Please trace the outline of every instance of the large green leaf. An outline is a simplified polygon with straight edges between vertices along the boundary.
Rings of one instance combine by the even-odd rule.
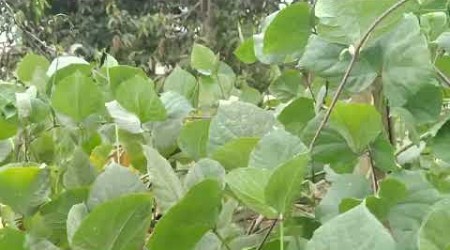
[[[236,168],[247,167],[249,162],[250,154],[255,146],[258,142],[260,138],[245,137],[237,138],[230,141],[221,147],[216,150],[211,154],[211,158],[219,162],[224,166],[226,170],[231,170]]]
[[[95,250],[102,249],[106,250],[135,249],[140,249],[144,246],[146,234],[151,221],[152,211],[152,197],[146,194],[132,194],[127,196],[121,197],[104,203],[96,207],[80,224],[72,240],[71,249],[76,250]]]
[[[170,91],[162,94],[161,100],[164,105],[167,112],[167,120],[160,122],[155,122],[153,125],[152,132],[153,146],[158,149],[159,152],[165,156],[172,154],[178,147],[177,142],[181,129],[182,129],[184,120],[193,109],[193,108],[189,101],[184,97],[175,92]]]
[[[347,46],[330,42],[316,35],[312,35],[309,39],[302,57],[299,62],[300,67],[313,72],[320,76],[329,80],[332,84],[336,85],[340,82],[343,75],[351,60],[351,56],[346,50]],[[371,63],[370,58],[364,50],[362,52],[351,71],[344,89],[354,92],[358,92],[364,90],[374,81],[377,76],[376,68]]]
[[[112,163],[105,168],[105,171],[98,176],[92,185],[87,203],[88,208],[92,209],[101,204],[107,201],[123,196],[134,193],[142,193],[146,191],[146,186],[142,182],[137,174],[133,173],[130,169],[119,165],[115,163]]]
[[[315,14],[319,19],[319,23],[317,28],[320,36],[325,38],[330,41],[349,45],[358,43],[364,34],[379,16],[392,6],[397,3],[397,0],[320,0],[316,2],[315,10]],[[371,39],[375,39],[392,27],[397,22],[401,19],[404,12],[412,7],[416,3],[409,3],[391,13],[381,23],[377,25],[375,31],[372,32]]]
[[[421,34],[420,26],[416,17],[412,15],[407,15],[397,27],[395,30],[388,34],[379,41],[383,51],[383,56],[381,76],[383,83],[383,90],[385,95],[388,99],[390,104],[395,107],[405,105],[411,97],[427,84],[432,84],[434,76],[430,53],[425,36]],[[425,105],[425,103],[420,104]]]
[[[448,162],[450,163],[450,156],[449,152],[450,148],[450,123],[448,120],[438,131],[433,139],[431,140],[430,145],[431,148],[436,157],[443,160],[443,161]]]
[[[338,103],[332,113],[330,120],[330,126],[338,131],[345,139],[354,152],[359,153],[363,152],[367,146],[377,138],[383,128],[380,115],[377,111],[374,106],[366,104],[350,104]]]
[[[297,155],[302,152],[307,150],[306,146],[302,142],[299,138],[281,129],[279,129],[270,132],[261,139],[253,150],[250,157],[249,166],[251,167],[262,168],[270,170],[276,169],[280,165],[292,159]]]
[[[306,250],[340,250],[344,249],[361,250],[395,250],[396,248],[395,242],[389,232],[366,207],[364,203],[330,220],[317,229],[308,244]]]
[[[271,171],[265,169],[249,168],[239,168],[228,173],[225,179],[229,187],[237,198],[247,206],[257,212],[267,217],[276,218],[278,215],[276,210],[272,207],[267,204],[265,194],[265,189],[270,179],[271,175]]]
[[[265,189],[265,196],[266,202],[274,208],[281,214],[288,212],[290,207],[296,198],[298,198],[300,194],[304,175],[307,171],[308,164],[310,160],[309,154],[302,154],[275,169],[269,180]]]
[[[225,170],[222,165],[218,162],[214,160],[208,158],[204,158],[195,163],[189,170],[184,179],[184,185],[188,191],[189,189],[198,183],[206,179],[213,179],[222,184],[224,184]]]
[[[82,150],[84,149],[77,147],[73,152],[73,157],[68,164],[67,168],[63,175],[63,183],[66,188],[70,188],[85,187],[90,185],[95,179],[97,174],[95,169],[90,162],[88,155]]]
[[[446,250],[450,248],[450,240],[448,236],[448,233],[450,229],[450,205],[448,201],[441,204],[437,204],[427,216],[420,228],[418,246],[419,244],[419,250],[439,250],[444,249]]]
[[[48,168],[44,168],[34,165],[8,165],[0,168],[0,202],[13,208],[15,212],[22,213],[20,214],[28,215],[34,212],[38,206],[47,201],[50,190],[50,172]]]
[[[152,184],[152,189],[156,199],[158,206],[160,206],[163,211],[165,211],[171,207],[179,201],[183,197],[184,191],[180,181],[171,166],[166,159],[161,156],[156,150],[147,146],[144,146],[144,150],[147,161],[147,167],[149,175],[150,180]]]
[[[263,49],[265,53],[273,53],[288,54],[301,51],[306,43],[311,30],[310,21],[310,15],[309,13],[310,9],[308,3],[297,3],[290,5],[283,9],[276,15],[274,19],[267,28],[264,35],[264,44]]]
[[[69,212],[73,206],[77,204],[85,201],[88,195],[88,189],[84,188],[74,189],[65,191],[59,194],[56,198],[42,206],[39,211],[39,215],[41,216],[40,222],[42,222],[40,226],[44,228],[47,233],[46,238],[52,242],[60,246],[67,245],[66,223]]]
[[[216,115],[211,121],[210,127],[208,151],[213,152],[220,147],[232,140],[241,137],[259,137],[270,131],[275,122],[274,116],[269,112],[259,108],[251,104],[239,102],[234,102],[232,103],[223,103],[220,105]]]
[[[207,231],[214,228],[217,219],[219,215],[222,196],[222,187],[216,180],[205,180],[192,187],[182,200],[170,209],[157,224],[148,244],[148,248],[154,250],[164,250],[168,249],[187,250],[193,249],[196,244]]]
[[[389,178],[394,178],[402,183],[406,186],[407,192],[405,197],[392,206],[387,217],[392,233],[398,244],[398,249],[417,249],[417,241],[420,227],[425,217],[429,212],[431,207],[437,202],[443,198],[441,194],[429,183],[423,171],[404,171],[399,173],[394,174]]]
[[[120,84],[115,91],[115,95],[116,99],[120,104],[123,107],[127,110],[135,114],[139,117],[140,121],[144,123],[150,121],[157,121],[166,119],[166,111],[163,104],[157,95],[155,91],[152,82],[140,76],[137,75],[125,81]]]
[[[121,65],[119,66],[109,67],[105,77],[109,75],[109,79],[110,87],[113,93],[115,93],[118,86],[122,83],[128,80],[137,76],[142,76],[140,77],[146,78],[146,74],[145,73],[142,69],[125,65]]]
[[[313,100],[308,98],[300,97],[292,102],[281,111],[277,118],[285,127],[286,131],[287,131],[295,135],[300,136],[303,130],[311,119],[315,118],[314,104]]]
[[[197,80],[193,75],[188,72],[177,66],[164,81],[164,91],[173,91],[178,93],[184,96],[189,100],[194,99],[195,89],[197,85]]]
[[[48,77],[54,77],[56,72],[58,73],[57,75],[59,79],[65,78],[66,74],[68,73],[72,74],[73,72],[74,71],[70,70],[63,72],[69,68],[76,69],[80,69],[84,66],[88,66],[86,67],[90,69],[89,64],[87,61],[81,58],[74,56],[59,56],[52,61],[46,73]]]
[[[371,193],[370,185],[367,179],[360,175],[354,174],[345,174],[339,175],[328,170],[327,179],[331,184],[331,186],[328,190],[326,194],[323,198],[316,210],[316,215],[318,219],[322,222],[328,221],[339,214],[339,205],[343,199],[348,198],[363,198]]]
[[[218,59],[214,53],[213,51],[212,51],[208,48],[202,45],[195,43],[192,50],[191,57],[191,66],[195,69],[202,74],[207,75],[212,75],[217,69]]]
[[[23,57],[19,63],[17,67],[17,75],[19,80],[26,84],[33,84],[39,86],[44,86],[46,82],[46,72],[50,64],[48,60],[45,57],[31,53],[30,53]]]
[[[210,124],[210,120],[196,120],[198,121],[187,122],[183,127],[178,138],[178,145],[182,151],[191,157],[197,160],[207,155],[207,147],[209,128]]]
[[[269,87],[270,92],[278,99],[283,102],[287,102],[299,96],[299,95],[304,89],[303,80],[301,75],[299,71],[293,70],[287,70],[276,79]]]
[[[53,107],[59,112],[72,118],[77,122],[81,122],[89,116],[100,111],[104,108],[103,96],[100,90],[90,78],[78,72],[77,72],[72,75],[67,77],[56,85],[51,99]]]
[[[25,235],[24,233],[11,228],[3,228],[1,229],[0,230],[0,249],[17,250],[26,250],[25,245]]]

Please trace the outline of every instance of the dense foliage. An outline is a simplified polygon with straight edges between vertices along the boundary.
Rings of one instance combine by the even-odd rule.
[[[257,32],[240,43],[233,53],[243,62],[271,65],[277,76],[264,95],[255,89],[238,83],[239,75],[211,49],[200,43],[193,43],[188,66],[177,65],[166,78],[153,82],[141,68],[120,64],[111,54],[103,53],[101,60],[90,63],[80,57],[59,55],[50,62],[42,55],[30,53],[21,59],[15,71],[16,79],[0,83],[0,196],[1,210],[0,249],[62,249],[85,250],[111,249],[150,250],[184,249],[233,250],[243,249],[372,250],[427,250],[450,249],[450,212],[450,126],[448,104],[450,81],[450,41],[448,0],[318,0],[313,6],[305,2],[291,4],[267,17]]]

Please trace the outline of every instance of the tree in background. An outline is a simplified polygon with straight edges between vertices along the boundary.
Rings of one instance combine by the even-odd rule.
[[[23,47],[19,49],[17,54],[22,54],[28,50],[33,50],[47,55],[51,58],[64,51],[74,52],[75,50],[90,60],[99,59],[101,49],[107,49],[120,63],[139,66],[153,76],[157,65],[173,67],[176,63],[186,67],[194,41],[204,44],[213,50],[237,72],[241,73],[241,79],[263,91],[269,83],[269,67],[243,65],[234,57],[233,52],[243,39],[255,33],[261,20],[269,14],[279,9],[280,5],[285,4],[285,0],[129,0],[27,0],[11,1],[1,0],[4,6],[9,5],[2,12],[9,11],[21,32],[21,43]],[[14,60],[9,65],[16,65]]]

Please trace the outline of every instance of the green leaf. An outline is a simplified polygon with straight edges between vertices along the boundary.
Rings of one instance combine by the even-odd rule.
[[[211,158],[221,163],[227,171],[237,168],[247,167],[249,162],[250,154],[253,149],[258,142],[260,138],[250,138],[245,137],[241,138],[237,138],[230,141],[221,147],[217,149],[212,153]]]
[[[450,240],[447,233],[450,229],[450,204],[447,202],[434,207],[432,210],[427,216],[420,228],[418,242],[419,250],[439,250],[444,249],[446,250],[450,248]]]
[[[311,29],[310,22],[310,9],[308,3],[295,3],[284,8],[276,15],[274,19],[267,28],[264,35],[264,52],[269,53],[275,53],[288,54],[301,51],[306,44]]]
[[[355,44],[360,41],[363,35],[380,15],[381,16],[384,12],[397,3],[397,0],[344,0],[340,1],[332,0],[320,0],[316,2],[315,10],[315,14],[319,21],[317,29],[320,36],[334,42],[345,44]],[[377,25],[371,36],[371,40],[374,40],[391,28],[401,19],[404,12],[409,9],[418,4],[414,3],[409,3],[398,8],[392,12]]]
[[[351,60],[351,54],[347,51],[347,46],[340,44],[332,43],[316,35],[311,35],[308,41],[308,43],[298,65],[302,68],[311,71],[324,78],[330,81],[333,85],[337,85],[341,80]],[[346,83],[345,89],[354,92],[359,92],[367,88],[374,81],[377,76],[377,71],[372,64],[369,56],[367,52],[363,50],[355,63]]]
[[[132,194],[127,196],[121,197],[104,203],[96,207],[81,223],[73,238],[71,246],[73,250],[96,250],[101,249],[108,250],[131,249],[137,249],[142,248],[145,242],[146,234],[151,221],[152,211],[152,198],[146,194]]]
[[[352,249],[357,250],[395,250],[396,248],[395,242],[387,230],[365,206],[366,205],[362,204],[330,220],[317,229],[308,244],[306,250],[321,250],[323,249],[332,250]]]
[[[45,85],[46,81],[46,72],[50,64],[48,60],[45,57],[31,53],[30,53],[23,57],[19,63],[17,67],[17,75],[19,80],[28,85],[32,84],[39,85]]]
[[[6,160],[13,150],[13,145],[11,141],[9,140],[2,140],[4,141],[0,141],[0,163],[1,163]]]
[[[194,159],[197,160],[207,155],[207,147],[209,128],[210,124],[210,120],[197,120],[190,122],[186,123],[183,127],[178,138],[178,145],[182,151]]]
[[[338,103],[333,112],[330,119],[330,126],[338,131],[345,139],[355,153],[360,153],[364,151],[366,147],[378,137],[383,128],[380,115],[377,111],[374,106],[366,104],[350,104]]]
[[[234,102],[232,103],[222,103],[219,107],[216,115],[211,120],[209,137],[208,152],[212,152],[234,139],[241,137],[259,137],[265,134],[271,129],[275,122],[272,114],[251,104],[239,102]]]
[[[0,109],[0,140],[2,140],[7,139],[16,135],[18,128],[18,120],[17,115],[15,115],[11,117],[8,118],[4,117]]]
[[[420,17],[420,24],[421,28],[427,36],[428,39],[432,41],[436,39],[439,35],[447,29],[448,18],[446,13],[442,11],[438,11],[440,12],[431,12],[423,14]]]
[[[450,32],[448,31],[446,32],[444,32],[437,37],[437,39],[433,42],[436,43],[442,50],[443,48],[446,52],[450,52]]]
[[[308,98],[300,97],[292,102],[281,111],[277,118],[284,126],[287,131],[295,135],[300,136],[303,130],[311,119],[315,118],[314,104],[313,100]]]
[[[413,125],[421,125],[437,121],[440,116],[441,112],[442,102],[443,104],[442,96],[442,92],[440,86],[435,85],[433,80],[433,84],[423,84],[417,92],[409,96],[407,102],[403,106],[404,109],[408,110],[414,118]]]
[[[145,73],[142,69],[125,65],[119,65],[121,66],[117,66],[109,68],[108,69],[109,75],[110,87],[113,93],[116,93],[116,89],[124,82],[129,80],[132,78],[139,76],[143,78],[147,77]]]
[[[71,66],[75,66],[75,67],[71,69],[82,68],[77,66],[87,66],[90,70],[89,64],[87,61],[81,58],[73,56],[62,56],[58,57],[53,60],[48,68],[47,73],[46,73],[48,77],[54,77],[56,72],[59,74],[57,74],[59,79],[65,78],[66,74],[68,73],[72,74],[73,72],[74,71],[69,71],[63,72],[66,68],[70,68]]]
[[[47,201],[50,190],[50,172],[48,168],[44,168],[34,165],[19,165],[7,165],[0,168],[0,202],[13,208],[14,211],[25,215],[31,215],[38,207],[38,206]]]
[[[299,96],[299,95],[304,89],[303,80],[299,71],[293,70],[287,70],[281,74],[269,87],[269,91],[278,99],[283,102],[287,102]]]
[[[163,211],[167,210],[179,201],[184,195],[184,191],[180,181],[176,175],[170,164],[154,149],[144,145],[144,152],[147,159],[147,167],[149,175],[150,180],[152,184],[152,189],[156,200],[158,205]]]
[[[175,67],[175,68],[165,80],[164,83],[164,90],[165,92],[169,91],[173,91],[178,93],[184,96],[189,100],[193,100],[195,92],[195,89],[197,85],[197,81],[195,77],[191,74],[178,66]]]
[[[141,123],[138,117],[134,114],[128,111],[124,108],[116,101],[110,101],[112,102],[105,103],[105,105],[109,114],[113,119],[115,124],[121,129],[134,134],[138,134],[143,132],[143,129],[141,127]]]
[[[278,211],[278,213],[283,214],[287,213],[294,200],[299,197],[304,175],[307,171],[308,164],[310,160],[309,154],[302,154],[275,169],[269,180],[265,189],[265,201]]]
[[[160,122],[154,123],[152,131],[153,146],[157,148],[159,152],[165,156],[172,154],[178,147],[177,142],[179,135],[183,125],[184,120],[193,109],[192,105],[191,105],[187,99],[180,95],[174,92],[167,92],[162,94],[161,99],[167,111],[167,120]]]
[[[146,192],[147,188],[142,182],[137,174],[130,171],[130,169],[119,165],[115,163],[112,163],[105,168],[105,171],[98,176],[92,185],[87,203],[88,208],[91,210],[103,203],[116,198],[134,193],[142,193]]]
[[[72,245],[73,237],[81,224],[81,223],[85,217],[89,214],[88,208],[86,207],[85,203],[80,203],[72,206],[67,215],[66,227],[67,229],[67,238],[70,245]]]
[[[435,136],[436,137],[433,137],[429,145],[433,152],[436,157],[446,162],[450,163],[450,157],[449,153],[450,145],[450,121],[447,121],[438,131]]]
[[[262,100],[263,99],[261,93],[256,89],[245,85],[240,89],[241,91],[239,96],[239,100],[243,102],[252,103],[250,104],[258,105]]]
[[[244,63],[249,64],[251,64],[257,61],[254,50],[254,43],[253,38],[248,38],[242,42],[234,52],[234,54],[238,59]]]
[[[167,115],[163,104],[157,95],[153,87],[153,82],[149,81],[141,76],[135,76],[121,83],[117,88],[115,92],[116,99],[120,104],[123,107],[127,110],[137,115],[142,123],[150,121],[157,121],[166,119]]]
[[[195,185],[200,182],[206,179],[214,179],[219,183],[224,184],[225,170],[222,165],[218,162],[214,160],[208,158],[204,158],[195,163],[193,167],[190,168],[184,179],[184,185],[187,191],[188,190]]]
[[[261,168],[271,170],[275,169],[281,165],[294,158],[298,154],[307,150],[306,146],[302,142],[299,138],[285,131],[286,130],[279,129],[271,132],[266,135],[261,139],[253,150],[250,158],[249,165],[250,167]]]
[[[217,67],[218,59],[214,53],[213,51],[212,51],[208,48],[202,45],[195,43],[192,50],[191,57],[191,66],[195,69],[200,73],[204,75],[211,75],[216,71]]]
[[[379,135],[377,139],[369,146],[370,154],[371,157],[374,162],[374,166],[384,172],[394,171],[398,171],[400,167],[397,167],[396,160],[394,154],[394,149],[393,147],[384,135]]]
[[[332,184],[323,198],[316,210],[316,215],[318,219],[322,222],[328,221],[339,214],[339,205],[344,198],[363,198],[371,193],[370,185],[367,179],[360,175],[354,174],[345,174],[339,175],[332,172],[328,170],[327,180]]]
[[[271,171],[265,169],[249,168],[238,168],[228,173],[225,179],[229,187],[237,198],[247,206],[257,212],[267,217],[272,218],[277,218],[278,216],[277,211],[266,203],[265,193],[265,189],[270,179],[271,175]]]
[[[82,148],[76,148],[73,153],[73,157],[69,163],[67,168],[63,175],[63,183],[65,187],[70,189],[73,188],[84,187],[88,186],[93,183],[97,175],[95,168],[91,164],[88,155],[84,152]]]
[[[425,174],[421,171],[403,171],[390,176],[405,185],[407,192],[406,196],[391,208],[388,214],[388,221],[392,233],[398,244],[398,249],[417,249],[417,241],[420,227],[426,215],[430,212],[430,208],[437,202],[442,199],[442,195],[427,181]]]
[[[26,250],[25,245],[25,235],[24,233],[11,228],[3,228],[1,229],[0,230],[0,249],[17,250]]]
[[[205,180],[191,188],[184,198],[167,212],[157,224],[148,244],[148,248],[154,250],[164,250],[168,249],[187,250],[193,249],[196,244],[208,230],[215,228],[214,227],[220,211],[220,207],[222,196],[222,189],[218,182],[214,180]]]
[[[72,75],[67,77],[57,84],[51,98],[52,106],[59,112],[72,118],[77,122],[81,122],[89,116],[100,111],[104,108],[103,96],[100,90],[90,78],[78,72],[77,72]]]
[[[41,220],[44,226],[49,232],[48,236],[45,237],[52,242],[58,245],[66,245],[67,239],[66,229],[67,227],[66,221],[68,217],[69,212],[73,206],[86,200],[89,191],[85,188],[78,189],[68,190],[61,193],[53,200],[43,205],[40,209]]]
[[[424,86],[432,84],[434,80],[433,67],[431,63],[431,57],[426,38],[422,35],[417,18],[413,15],[406,15],[402,21],[393,32],[389,33],[379,42],[383,52],[383,58],[381,75],[383,84],[383,91],[391,106],[396,107],[400,107],[407,103],[409,98],[411,98]]]

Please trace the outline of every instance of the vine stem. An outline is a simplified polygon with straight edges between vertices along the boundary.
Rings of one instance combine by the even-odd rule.
[[[257,250],[259,250],[263,249],[264,246],[269,236],[273,230],[278,221],[278,219],[274,219],[268,230],[265,235],[259,246],[258,246]]]
[[[350,62],[341,81],[333,98],[329,108],[326,113],[317,130],[309,146],[310,150],[313,148],[321,132],[325,126],[328,121],[331,114],[340,96],[349,77],[351,72],[354,67],[359,55],[362,48],[367,41],[370,35],[373,31],[387,16],[410,0],[401,0],[392,6],[383,13],[373,22],[369,28],[365,33],[358,44],[356,46]]]
[[[280,230],[280,250],[284,250],[284,226],[283,219],[284,221],[283,214],[280,214],[279,218],[280,222],[279,224]]]
[[[438,75],[441,79],[447,86],[448,87],[450,87],[450,79],[439,69],[435,66],[435,69]]]

